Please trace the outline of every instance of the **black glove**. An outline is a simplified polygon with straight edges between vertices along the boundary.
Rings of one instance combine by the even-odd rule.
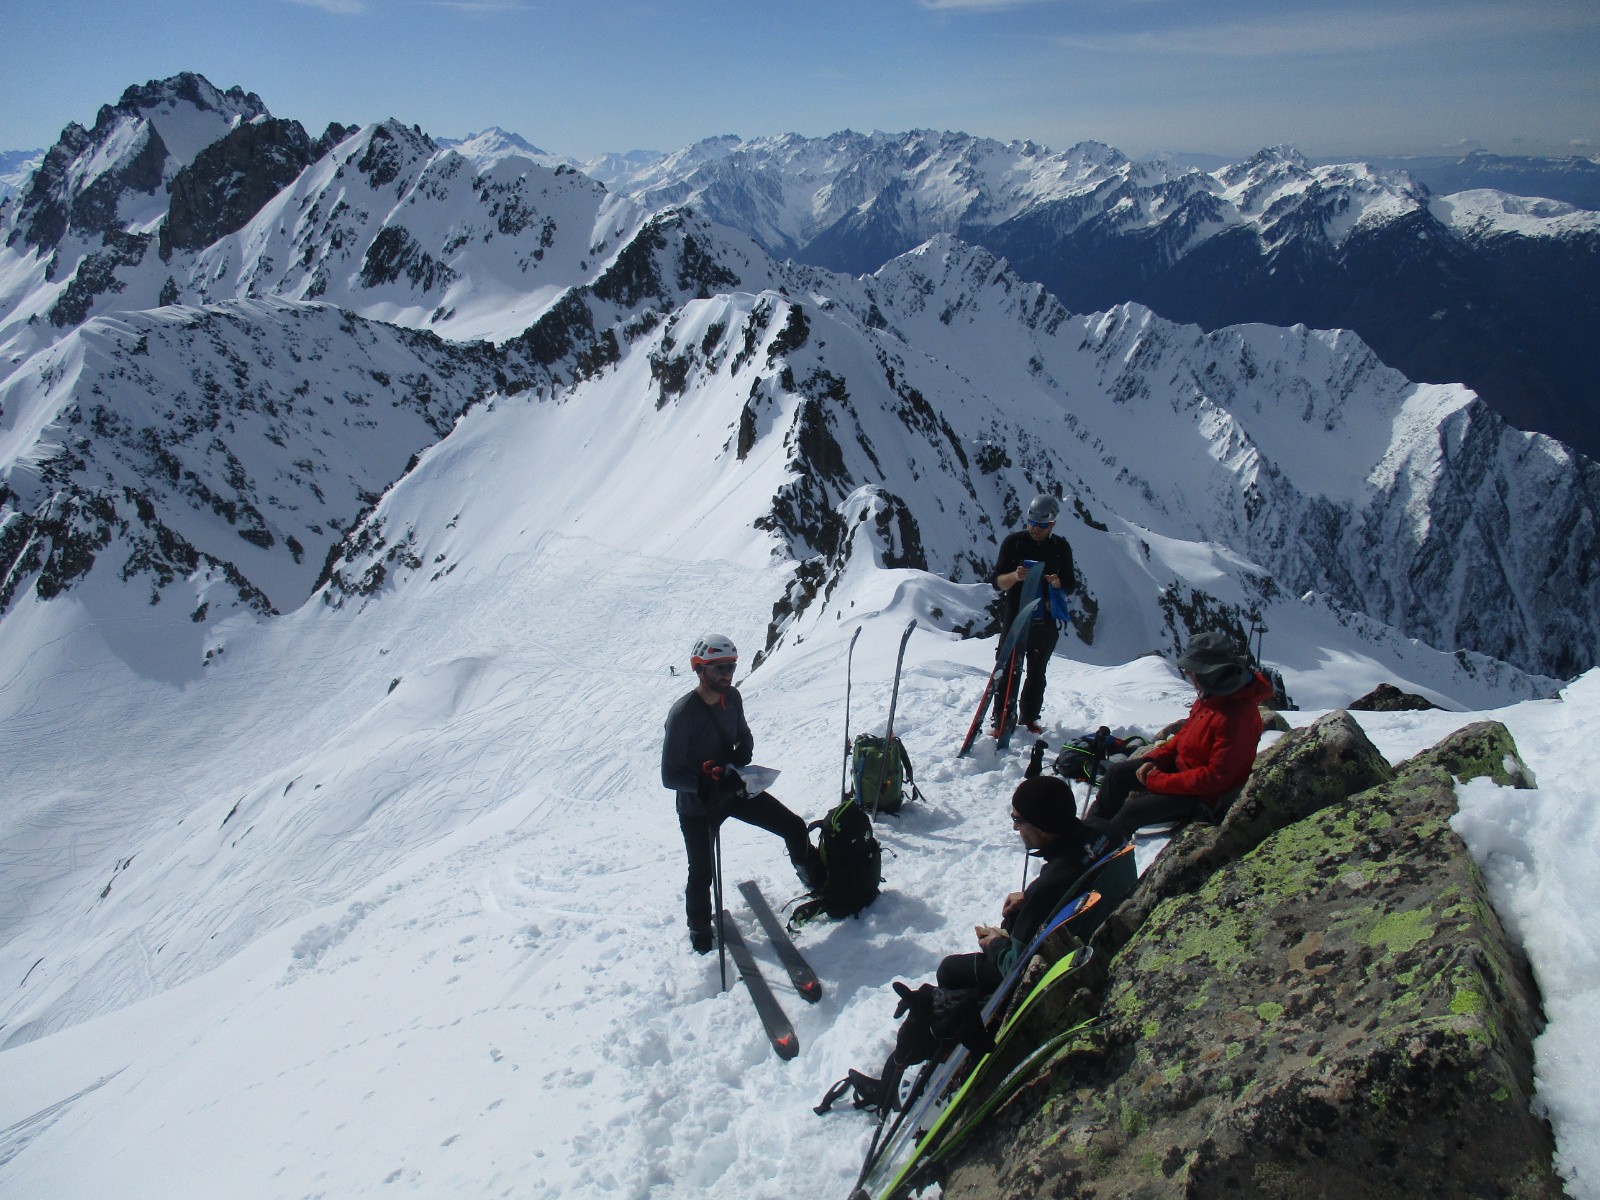
[[[934,995],[938,989],[932,984],[925,984],[915,990],[900,981],[894,981],[893,988],[901,998],[893,1014],[895,1018],[905,1017],[898,1031],[893,1057],[906,1066],[931,1059],[940,1049],[940,1040],[933,1030]]]

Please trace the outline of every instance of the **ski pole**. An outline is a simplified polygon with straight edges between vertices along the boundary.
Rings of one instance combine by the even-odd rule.
[[[726,968],[726,946],[723,928],[724,913],[723,904],[722,865],[720,843],[720,816],[712,827],[711,834],[714,869],[714,890],[715,896],[717,941],[721,989],[724,993],[728,987]]]
[[[841,803],[846,797],[847,793],[845,788],[847,767],[851,757],[850,726],[850,705],[853,653],[854,647],[861,631],[859,624],[852,635],[847,655],[847,684],[846,688],[844,756],[841,766],[841,783],[840,787]]]

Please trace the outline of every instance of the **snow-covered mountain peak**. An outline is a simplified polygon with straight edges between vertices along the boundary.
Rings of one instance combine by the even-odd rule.
[[[259,97],[236,86],[223,91],[198,74],[185,72],[164,80],[152,81],[141,87],[128,87],[115,109],[103,109],[97,128],[109,113],[138,116],[150,121],[156,128],[173,160],[181,165],[192,161],[196,154],[236,124],[271,116]]]
[[[1561,201],[1519,196],[1492,189],[1474,189],[1429,199],[1429,210],[1439,221],[1455,229],[1480,236],[1505,233],[1545,237],[1563,234],[1600,234],[1600,212],[1577,208]]]
[[[0,230],[8,246],[52,250],[70,235],[97,242],[121,233],[149,234],[166,211],[165,185],[204,148],[226,135],[238,122],[268,115],[258,96],[236,87],[223,92],[198,75],[187,73],[127,89],[118,103],[101,107],[92,130],[70,123],[20,194],[6,226]]]
[[[454,150],[472,161],[481,170],[504,158],[514,156],[526,158],[542,165],[554,167],[566,161],[548,154],[519,135],[494,126],[469,135],[461,139],[435,138],[437,146]]]

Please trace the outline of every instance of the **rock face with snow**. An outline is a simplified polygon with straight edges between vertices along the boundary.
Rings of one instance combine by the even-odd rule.
[[[70,124],[7,212],[0,234],[9,252],[39,265],[4,297],[7,307],[29,298],[29,317],[44,314],[55,328],[71,327],[88,317],[101,295],[122,291],[126,285],[118,273],[142,263],[168,205],[167,185],[199,152],[239,123],[267,115],[258,97],[236,88],[222,93],[198,75],[186,74],[127,90],[117,105],[102,107],[91,130]]]
[[[330,307],[251,302],[208,309],[173,308],[96,321],[66,339],[32,369],[0,385],[0,408],[9,424],[42,431],[39,442],[10,446],[0,486],[0,606],[9,606],[23,586],[48,600],[96,570],[145,584],[150,605],[178,590],[197,623],[244,606],[263,612],[286,611],[308,600],[332,549],[423,448],[447,434],[458,416],[495,385],[488,356],[429,335],[359,320]]]
[[[1600,372],[1600,217],[1557,204],[1513,219],[1477,220],[1399,172],[1382,173],[1360,164],[1313,166],[1292,149],[1279,146],[1212,174],[1129,160],[1111,148],[1087,142],[1058,155],[1035,145],[920,131],[914,133],[715,140],[605,178],[608,185],[649,205],[686,203],[754,237],[774,253],[853,273],[869,272],[939,232],[953,234],[1006,257],[1023,277],[1041,282],[1074,311],[1094,311],[1135,300],[1174,320],[1212,329],[1247,322],[1353,329],[1388,363],[1417,381],[1466,382],[1518,427],[1546,432],[1594,456],[1600,452],[1600,423],[1590,403]]]
[[[335,602],[427,573],[418,546],[452,514],[427,511],[407,470],[485,393],[592,419],[640,444],[686,447],[641,476],[624,446],[584,474],[585,489],[678,497],[683,519],[754,531],[793,574],[772,609],[765,650],[825,617],[835,584],[857,563],[928,570],[961,584],[983,581],[998,543],[1036,491],[1062,496],[1079,567],[1071,589],[1078,653],[1118,662],[1218,624],[1237,633],[1277,611],[1354,624],[1388,655],[1446,654],[1443,670],[1486,695],[1532,695],[1600,659],[1596,466],[1546,438],[1510,429],[1464,388],[1411,385],[1351,334],[1247,326],[1204,333],[1131,304],[1083,317],[985,251],[944,233],[859,279],[773,259],[755,242],[684,208],[649,213],[574,171],[507,156],[482,168],[396,121],[309,139],[244,95],[186,77],[131,92],[88,133],[69,130],[9,221],[0,326],[10,370],[0,387],[0,564],[8,604],[27,589],[51,597],[113,559],[120,576],[211,595],[214,576],[258,610],[300,605],[317,585]],[[912,155],[877,136],[870,172],[844,136],[822,146],[790,139],[770,200],[769,231],[786,228],[794,207],[778,183],[811,172],[839,204],[861,204],[890,173],[963,201],[945,208],[966,223],[1029,210],[1046,190],[1045,154],[926,136]],[[1227,176],[1237,202],[1300,221],[1293,162]],[[1082,147],[1054,162],[1052,181],[1127,178],[1130,165],[1105,147]],[[981,584],[946,626],[981,632],[992,593]],[[982,184],[1019,154],[1034,166],[1009,175],[1002,202]],[[700,149],[707,170],[730,158],[721,146]],[[571,503],[551,469],[551,504]],[[146,314],[173,300],[207,308]],[[305,468],[327,459],[340,482]]]
[[[1456,809],[1453,780],[1497,775],[1519,760],[1504,726],[1470,727],[1399,768],[1396,778],[1270,833],[1248,857],[1232,857],[1198,888],[1157,905],[1109,965],[1099,1030],[1065,1046],[952,1166],[945,1194],[952,1197],[1108,1197],[1560,1195],[1549,1128],[1532,1113],[1532,1040],[1543,1024],[1536,986],[1488,903],[1481,875],[1448,823]],[[1257,770],[1293,775],[1297,733],[1275,746]]]
[[[298,122],[262,117],[235,126],[229,133],[200,152],[192,162],[180,170],[168,186],[172,198],[168,216],[161,226],[159,242],[162,260],[169,260],[175,251],[200,249],[244,226],[273,197],[350,131],[333,124],[321,139],[313,143]]]

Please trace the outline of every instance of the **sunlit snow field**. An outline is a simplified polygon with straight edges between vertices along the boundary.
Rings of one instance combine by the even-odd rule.
[[[11,1197],[539,1197],[844,1197],[855,1176],[871,1125],[847,1107],[822,1120],[810,1108],[848,1066],[876,1067],[891,1041],[894,979],[920,980],[1020,883],[1024,862],[1007,814],[1027,745],[955,759],[994,648],[932,627],[981,595],[914,572],[852,571],[829,602],[836,613],[750,674],[783,573],[780,565],[651,557],[588,537],[508,535],[453,576],[339,612],[316,603],[278,620],[223,628],[209,667],[191,644],[162,665],[127,666],[154,627],[118,628],[96,614],[120,610],[115,596],[23,601],[0,648],[0,748],[10,776],[0,844],[0,1196]],[[807,1005],[770,969],[802,1047],[789,1064],[771,1054],[742,986],[719,994],[716,958],[690,954],[682,923],[683,854],[672,803],[658,776],[661,720],[690,682],[683,661],[696,633],[721,629],[745,649],[740,675],[760,763],[782,770],[774,793],[813,819],[837,796],[845,725],[845,644],[857,625],[851,729],[881,729],[898,635],[914,617],[897,720],[926,801],[881,824],[887,890],[861,919],[809,927],[799,939],[827,988],[820,1004]],[[1539,1043],[1539,1080],[1574,1196],[1600,1197],[1600,1120],[1593,1097],[1600,963],[1594,934],[1600,794],[1584,755],[1600,709],[1600,673],[1589,673],[1558,699],[1499,710],[1541,783],[1536,792],[1467,785],[1458,826],[1486,863],[1501,911],[1532,953],[1552,1023]],[[1045,736],[1051,743],[1099,724],[1149,731],[1184,713],[1192,692],[1158,657],[1110,667],[1079,664],[1069,639],[1052,667]],[[1319,664],[1285,671],[1300,725],[1392,676],[1348,646],[1305,647],[1279,625],[1264,654]],[[750,876],[781,902],[797,892],[777,839],[732,823],[723,836],[731,905],[759,952],[765,942],[730,884]],[[1359,714],[1360,721],[1391,761],[1411,755],[1482,713]]]

